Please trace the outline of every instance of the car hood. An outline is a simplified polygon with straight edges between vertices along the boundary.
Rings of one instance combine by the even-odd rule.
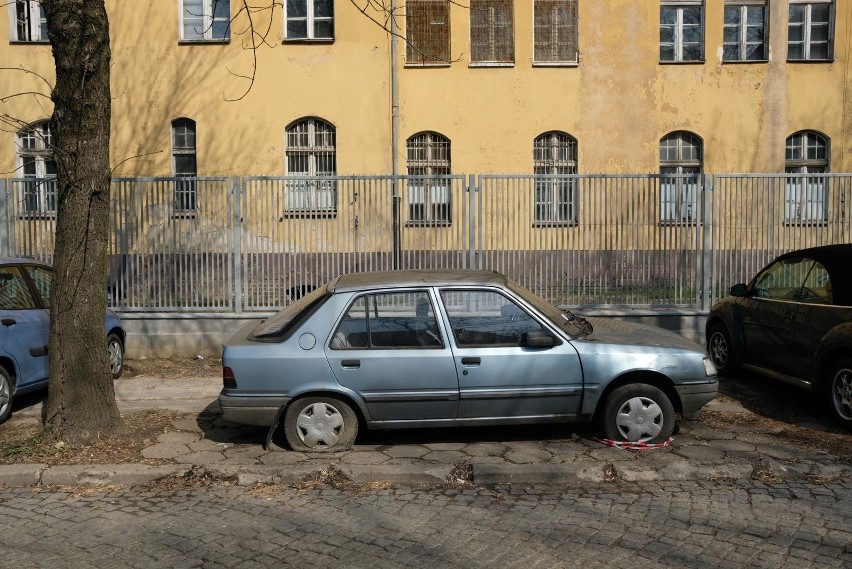
[[[583,338],[587,342],[595,342],[674,348],[704,351],[699,345],[674,332],[659,327],[641,324],[615,318],[600,318],[588,317],[594,328],[593,333]]]

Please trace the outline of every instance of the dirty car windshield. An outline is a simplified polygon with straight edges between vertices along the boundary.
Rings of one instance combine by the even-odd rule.
[[[285,340],[292,332],[300,324],[329,297],[327,286],[324,285],[286,307],[271,317],[259,324],[250,334],[249,339],[264,342],[279,342]]]
[[[591,325],[588,321],[575,315],[567,310],[560,309],[546,301],[537,295],[509,280],[508,286],[512,291],[534,306],[552,322],[575,338],[585,337],[592,332]]]

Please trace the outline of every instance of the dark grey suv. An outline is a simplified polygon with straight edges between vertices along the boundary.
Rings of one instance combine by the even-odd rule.
[[[834,419],[847,428],[852,428],[852,243],[797,250],[780,256],[757,274],[748,285],[738,284],[731,287],[731,296],[713,305],[706,326],[707,348],[721,374],[731,373],[740,367],[761,372],[783,381],[812,390],[825,401]]]

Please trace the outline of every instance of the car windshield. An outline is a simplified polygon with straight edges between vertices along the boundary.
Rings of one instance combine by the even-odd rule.
[[[572,313],[566,309],[561,309],[551,304],[535,294],[527,290],[513,282],[509,280],[508,287],[515,293],[531,304],[551,321],[575,338],[579,338],[587,336],[591,334],[593,330],[592,325],[587,320]]]
[[[284,341],[290,334],[311,312],[317,308],[330,296],[326,285],[324,285],[289,305],[271,317],[260,323],[249,336],[250,340],[267,341]]]

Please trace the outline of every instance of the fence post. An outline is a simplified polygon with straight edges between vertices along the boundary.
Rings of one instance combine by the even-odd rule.
[[[5,256],[11,256],[9,236],[9,221],[7,205],[9,198],[7,191],[7,179],[0,179],[0,255]]]
[[[475,184],[475,175],[470,174],[467,187],[469,216],[468,225],[468,269],[473,269],[478,268],[476,265],[476,242],[475,238],[476,228],[476,214],[475,210],[476,202],[476,194],[478,190]]]
[[[702,310],[707,311],[710,309],[712,298],[712,273],[713,261],[712,227],[715,222],[713,207],[714,200],[713,196],[716,181],[715,176],[708,174],[704,174],[703,209],[702,256]]]
[[[405,268],[401,266],[401,235],[400,206],[401,198],[399,189],[400,183],[400,179],[398,175],[392,177],[392,245],[392,266],[393,270],[399,270]]]
[[[243,190],[242,178],[236,177],[231,180],[230,196],[232,204],[233,216],[232,215],[233,237],[233,244],[230,253],[232,257],[233,276],[233,308],[236,314],[241,314],[243,309],[242,272],[241,237],[242,228],[241,205]]]

